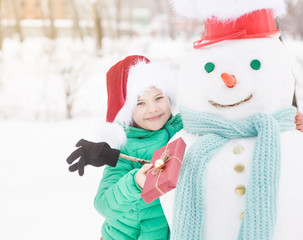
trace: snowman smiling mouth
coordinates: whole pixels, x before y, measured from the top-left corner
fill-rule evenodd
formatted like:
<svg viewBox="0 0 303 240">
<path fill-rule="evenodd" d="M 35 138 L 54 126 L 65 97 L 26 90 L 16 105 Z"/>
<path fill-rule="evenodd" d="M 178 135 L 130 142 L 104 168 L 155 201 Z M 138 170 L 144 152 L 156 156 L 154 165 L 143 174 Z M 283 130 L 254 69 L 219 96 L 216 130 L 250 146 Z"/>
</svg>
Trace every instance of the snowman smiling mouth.
<svg viewBox="0 0 303 240">
<path fill-rule="evenodd" d="M 250 100 L 253 96 L 252 94 L 247 98 L 238 102 L 232 104 L 228 104 L 226 105 L 217 103 L 211 100 L 209 100 L 209 103 L 214 106 L 217 107 L 223 107 L 221 108 L 228 107 L 232 107 L 237 106 L 241 104 Z"/>
</svg>

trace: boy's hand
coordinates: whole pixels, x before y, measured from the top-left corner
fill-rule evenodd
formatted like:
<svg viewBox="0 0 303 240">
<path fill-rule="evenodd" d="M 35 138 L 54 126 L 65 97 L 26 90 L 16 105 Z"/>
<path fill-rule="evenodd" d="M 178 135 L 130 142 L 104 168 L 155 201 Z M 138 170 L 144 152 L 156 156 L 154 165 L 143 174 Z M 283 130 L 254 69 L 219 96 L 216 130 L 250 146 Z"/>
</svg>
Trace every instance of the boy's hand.
<svg viewBox="0 0 303 240">
<path fill-rule="evenodd" d="M 144 185 L 146 180 L 146 176 L 149 169 L 150 170 L 152 168 L 153 164 L 144 164 L 138 172 L 136 173 L 135 178 L 137 183 L 140 187 L 142 189 Z"/>
<path fill-rule="evenodd" d="M 72 152 L 70 156 L 66 160 L 68 164 L 72 164 L 76 159 L 80 158 L 78 162 L 75 163 L 69 167 L 69 171 L 73 172 L 78 170 L 79 175 L 82 176 L 84 173 L 84 168 L 86 165 L 90 165 L 98 167 L 105 165 L 109 165 L 110 166 L 115 167 L 119 158 L 120 151 L 116 149 L 112 149 L 106 142 L 101 142 L 97 143 L 86 141 L 88 140 L 80 139 L 76 145 L 79 148 Z"/>
</svg>

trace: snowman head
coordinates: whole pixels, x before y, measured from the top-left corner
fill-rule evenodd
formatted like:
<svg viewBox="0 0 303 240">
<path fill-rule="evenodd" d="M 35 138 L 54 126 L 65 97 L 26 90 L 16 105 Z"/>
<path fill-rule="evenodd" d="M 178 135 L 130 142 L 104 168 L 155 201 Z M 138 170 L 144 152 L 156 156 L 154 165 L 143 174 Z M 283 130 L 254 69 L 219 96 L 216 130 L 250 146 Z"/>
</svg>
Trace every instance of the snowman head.
<svg viewBox="0 0 303 240">
<path fill-rule="evenodd" d="M 231 40 L 223 41 L 219 43 L 202 48 L 193 50 L 185 60 L 181 68 L 180 79 L 180 93 L 181 105 L 193 110 L 210 113 L 226 119 L 235 120 L 245 118 L 259 112 L 268 113 L 273 113 L 278 110 L 291 105 L 294 91 L 294 80 L 288 60 L 286 52 L 282 43 L 277 34 L 266 37 L 246 39 Z"/>
<path fill-rule="evenodd" d="M 273 113 L 283 108 L 291 105 L 294 91 L 294 80 L 286 52 L 279 38 L 280 30 L 276 29 L 275 17 L 280 16 L 285 12 L 285 4 L 283 0 L 214 0 L 208 6 L 206 0 L 198 0 L 186 2 L 185 0 L 174 0 L 175 9 L 192 18 L 197 18 L 205 22 L 205 36 L 194 43 L 194 50 L 189 55 L 181 67 L 180 92 L 181 105 L 193 110 L 210 113 L 224 118 L 233 120 L 245 118 L 259 112 L 268 113 Z"/>
</svg>

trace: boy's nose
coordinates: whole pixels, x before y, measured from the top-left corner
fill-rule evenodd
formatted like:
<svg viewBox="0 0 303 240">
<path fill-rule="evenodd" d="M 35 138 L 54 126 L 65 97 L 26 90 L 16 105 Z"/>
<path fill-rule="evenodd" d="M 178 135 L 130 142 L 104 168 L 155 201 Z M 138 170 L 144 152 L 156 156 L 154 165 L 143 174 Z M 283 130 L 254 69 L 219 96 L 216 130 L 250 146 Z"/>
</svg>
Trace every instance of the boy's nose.
<svg viewBox="0 0 303 240">
<path fill-rule="evenodd" d="M 227 87 L 232 88 L 236 85 L 237 81 L 234 75 L 231 75 L 227 73 L 223 73 L 222 72 L 221 77 L 223 81 Z"/>
<path fill-rule="evenodd" d="M 148 112 L 153 112 L 157 111 L 157 107 L 153 105 L 149 105 L 148 108 Z"/>
</svg>

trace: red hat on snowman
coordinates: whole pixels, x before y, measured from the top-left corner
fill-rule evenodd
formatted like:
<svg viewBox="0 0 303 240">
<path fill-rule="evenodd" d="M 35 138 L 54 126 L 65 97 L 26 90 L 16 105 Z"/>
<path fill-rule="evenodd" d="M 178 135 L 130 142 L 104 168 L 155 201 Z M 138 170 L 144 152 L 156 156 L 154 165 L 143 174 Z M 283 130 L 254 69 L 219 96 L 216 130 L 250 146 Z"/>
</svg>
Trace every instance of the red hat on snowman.
<svg viewBox="0 0 303 240">
<path fill-rule="evenodd" d="M 226 40 L 268 37 L 266 36 L 281 32 L 276 27 L 275 18 L 284 15 L 286 9 L 284 0 L 223 0 L 214 0 L 210 1 L 202 0 L 195 1 L 187 0 L 172 0 L 173 6 L 177 14 L 205 22 L 205 36 L 202 36 L 200 40 L 194 42 L 194 48 L 200 48 Z"/>
<path fill-rule="evenodd" d="M 163 94 L 169 98 L 173 108 L 176 104 L 176 91 L 177 93 L 175 78 L 172 70 L 168 66 L 163 63 L 157 62 L 150 62 L 150 60 L 143 56 L 134 55 L 126 57 L 126 58 L 113 65 L 107 73 L 107 82 L 108 104 L 106 120 L 108 122 L 112 122 L 116 121 L 128 126 L 133 123 L 132 116 L 133 109 L 136 105 L 138 96 L 142 96 L 146 90 L 152 87 L 155 87 L 161 90 Z"/>
</svg>

